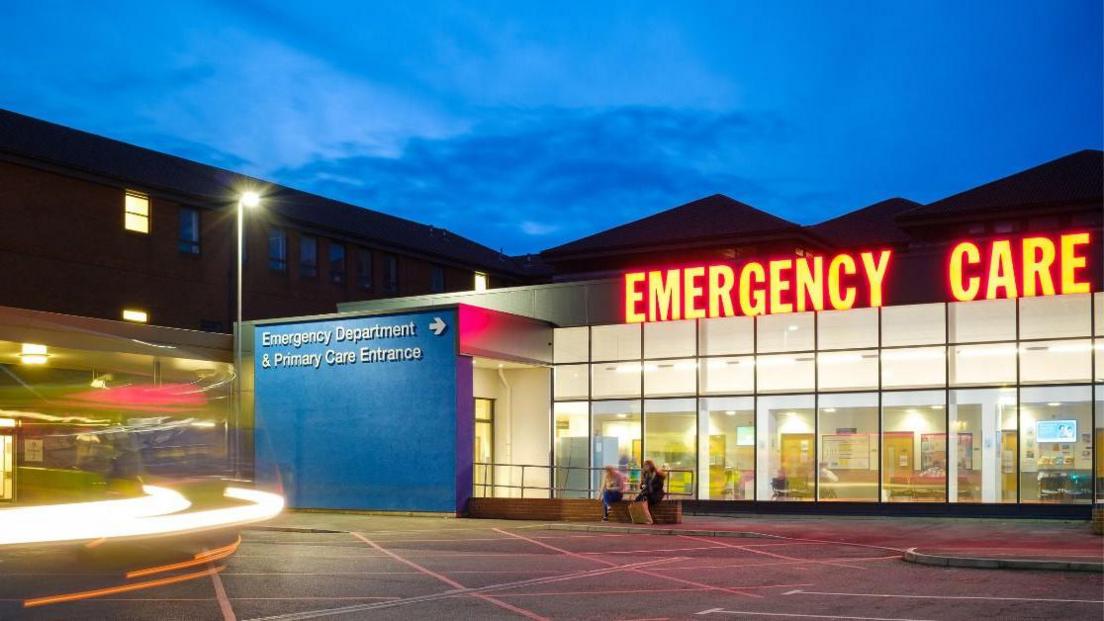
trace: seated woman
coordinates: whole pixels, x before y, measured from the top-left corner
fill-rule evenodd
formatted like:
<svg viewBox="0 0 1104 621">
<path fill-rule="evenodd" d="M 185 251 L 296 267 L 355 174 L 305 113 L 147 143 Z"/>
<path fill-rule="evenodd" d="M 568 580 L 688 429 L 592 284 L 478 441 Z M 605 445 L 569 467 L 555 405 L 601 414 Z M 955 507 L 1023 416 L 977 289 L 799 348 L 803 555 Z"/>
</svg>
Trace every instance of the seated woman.
<svg viewBox="0 0 1104 621">
<path fill-rule="evenodd" d="M 626 485 L 626 478 L 617 468 L 611 465 L 604 466 L 604 473 L 602 485 L 603 521 L 608 521 L 609 517 L 609 509 L 613 504 L 622 500 Z"/>
<path fill-rule="evenodd" d="M 642 469 L 642 478 L 640 491 L 636 498 L 637 501 L 646 500 L 650 509 L 661 501 L 665 495 L 664 486 L 666 476 L 663 472 L 656 468 L 655 463 L 651 460 L 645 460 Z"/>
</svg>

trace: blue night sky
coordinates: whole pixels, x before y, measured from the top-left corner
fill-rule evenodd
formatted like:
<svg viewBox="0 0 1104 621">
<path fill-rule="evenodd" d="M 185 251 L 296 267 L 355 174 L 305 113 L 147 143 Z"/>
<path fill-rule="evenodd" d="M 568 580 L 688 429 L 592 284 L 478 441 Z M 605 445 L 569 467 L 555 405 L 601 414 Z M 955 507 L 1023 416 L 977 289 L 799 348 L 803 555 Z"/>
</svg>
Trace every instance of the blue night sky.
<svg viewBox="0 0 1104 621">
<path fill-rule="evenodd" d="M 800 223 L 816 222 L 891 196 L 929 201 L 1079 149 L 1102 147 L 1102 16 L 1100 0 L 961 2 L 547 3 L 203 2 L 15 2 L 6 2 L 0 26 L 0 95 L 1 107 L 447 228 L 509 253 L 533 252 L 718 191 Z"/>
</svg>

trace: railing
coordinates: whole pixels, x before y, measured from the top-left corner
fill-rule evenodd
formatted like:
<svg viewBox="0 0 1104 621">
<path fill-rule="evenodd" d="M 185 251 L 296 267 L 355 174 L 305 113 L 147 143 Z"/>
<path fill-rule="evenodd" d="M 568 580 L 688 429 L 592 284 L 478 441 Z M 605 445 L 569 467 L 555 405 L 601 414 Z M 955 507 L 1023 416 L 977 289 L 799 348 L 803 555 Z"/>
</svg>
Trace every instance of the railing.
<svg viewBox="0 0 1104 621">
<path fill-rule="evenodd" d="M 518 497 L 525 498 L 528 490 L 531 498 L 544 497 L 568 498 L 574 497 L 597 498 L 604 467 L 567 466 L 530 464 L 511 464 L 476 462 L 473 466 L 473 496 L 478 497 L 499 497 L 499 490 L 509 491 L 508 497 L 515 497 L 512 491 L 517 490 Z M 695 470 L 691 469 L 667 468 L 666 496 L 678 498 L 696 498 Z M 639 490 L 639 468 L 618 467 L 619 471 L 626 475 L 629 487 L 626 497 Z M 586 481 L 586 487 L 572 487 L 581 475 Z M 516 485 L 514 475 L 520 471 Z M 538 477 L 536 473 L 545 473 L 544 477 Z M 503 469 L 510 476 L 502 476 Z M 498 482 L 504 478 L 509 482 Z"/>
</svg>

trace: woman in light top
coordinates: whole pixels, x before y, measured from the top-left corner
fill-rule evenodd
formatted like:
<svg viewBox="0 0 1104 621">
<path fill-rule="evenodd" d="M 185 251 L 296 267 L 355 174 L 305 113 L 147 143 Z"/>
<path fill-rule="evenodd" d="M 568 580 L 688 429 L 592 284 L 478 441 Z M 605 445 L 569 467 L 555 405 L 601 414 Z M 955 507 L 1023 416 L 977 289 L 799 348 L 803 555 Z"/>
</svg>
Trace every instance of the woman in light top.
<svg viewBox="0 0 1104 621">
<path fill-rule="evenodd" d="M 626 478 L 617 468 L 611 465 L 604 466 L 604 474 L 602 484 L 603 521 L 608 521 L 609 509 L 612 504 L 621 501 L 626 487 Z"/>
</svg>

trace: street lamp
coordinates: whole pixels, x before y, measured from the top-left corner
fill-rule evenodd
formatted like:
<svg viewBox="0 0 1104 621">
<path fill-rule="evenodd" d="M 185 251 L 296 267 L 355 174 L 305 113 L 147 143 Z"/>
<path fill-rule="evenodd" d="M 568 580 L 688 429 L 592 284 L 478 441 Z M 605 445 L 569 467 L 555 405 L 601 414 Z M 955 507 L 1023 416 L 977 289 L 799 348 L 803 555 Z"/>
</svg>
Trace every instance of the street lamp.
<svg viewBox="0 0 1104 621">
<path fill-rule="evenodd" d="M 246 208 L 257 208 L 260 203 L 260 195 L 252 191 L 245 191 L 239 198 L 237 208 L 237 255 L 236 314 L 237 324 L 234 331 L 235 353 L 234 357 L 236 382 L 234 435 L 232 448 L 233 454 L 233 465 L 235 478 L 240 478 L 240 429 L 242 417 L 242 357 L 243 287 L 243 275 L 244 261 L 243 244 L 244 212 Z"/>
</svg>

